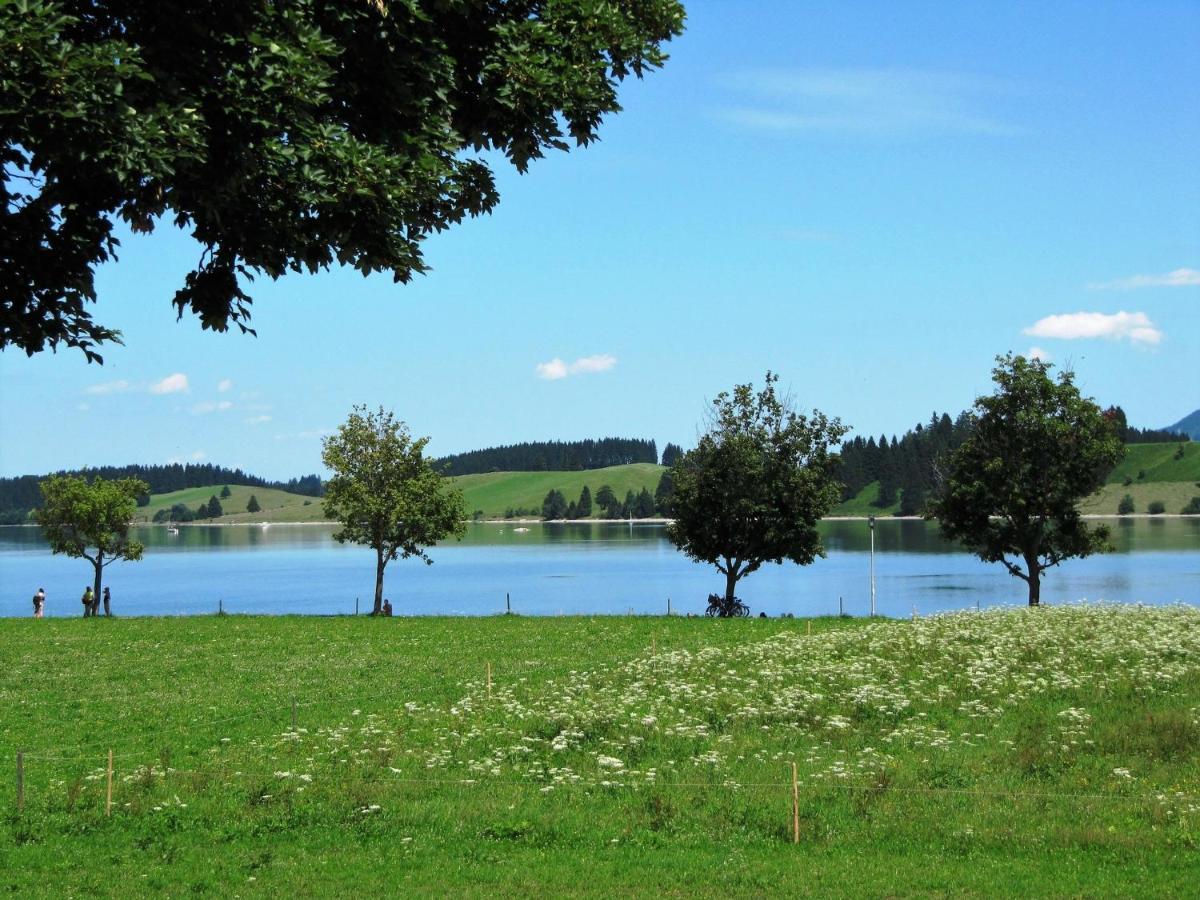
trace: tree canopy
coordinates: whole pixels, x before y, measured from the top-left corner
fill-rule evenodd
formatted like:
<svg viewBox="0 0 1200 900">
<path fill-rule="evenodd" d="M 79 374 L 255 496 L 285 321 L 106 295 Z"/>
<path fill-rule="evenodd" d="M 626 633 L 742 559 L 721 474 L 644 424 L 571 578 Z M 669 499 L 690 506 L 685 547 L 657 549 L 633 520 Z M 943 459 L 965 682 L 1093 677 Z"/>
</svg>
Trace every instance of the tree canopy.
<svg viewBox="0 0 1200 900">
<path fill-rule="evenodd" d="M 495 207 L 498 196 L 487 152 L 504 155 L 520 172 L 547 151 L 595 141 L 603 116 L 618 111 L 618 83 L 664 64 L 663 44 L 682 32 L 684 13 L 678 0 L 491 2 L 480 0 L 359 0 L 337 3 L 291 0 L 196 3 L 58 2 L 0 2 L 0 344 L 33 353 L 61 345 L 80 348 L 90 361 L 102 361 L 95 348 L 121 334 L 92 318 L 95 267 L 117 255 L 116 222 L 143 233 L 165 220 L 198 241 L 198 261 L 172 297 L 178 313 L 196 313 L 205 329 L 250 328 L 249 280 L 345 265 L 405 282 L 426 269 L 420 246 L 426 236 Z"/>
<path fill-rule="evenodd" d="M 326 485 L 324 512 L 326 518 L 339 521 L 342 527 L 332 535 L 337 541 L 363 544 L 374 549 L 377 557 L 374 614 L 382 612 L 384 571 L 388 561 L 416 556 L 428 564 L 433 563 L 424 550 L 446 536 L 463 536 L 466 527 L 463 494 L 443 479 L 423 453 L 429 437 L 411 438 L 406 424 L 381 407 L 374 413 L 358 405 L 335 433 L 323 439 L 322 460 L 333 475 Z"/>
<path fill-rule="evenodd" d="M 1078 501 L 1098 490 L 1125 452 L 1116 423 L 1091 400 L 1081 396 L 1070 371 L 1060 372 L 1056 381 L 1049 376 L 1051 364 L 1010 354 L 999 358 L 993 371 L 996 393 L 975 400 L 970 434 L 962 445 L 945 456 L 941 465 L 943 482 L 929 509 L 946 537 L 959 541 L 986 562 L 1001 562 L 1012 575 L 1027 582 L 1029 605 L 1039 605 L 1041 573 L 1069 558 L 1086 556 L 1109 549 L 1107 527 L 1085 525 L 1077 507 Z"/>
<path fill-rule="evenodd" d="M 63 554 L 72 558 L 85 558 L 93 567 L 93 592 L 100 597 L 104 569 L 114 562 L 140 560 L 144 550 L 143 544 L 130 538 L 130 527 L 137 508 L 136 497 L 147 490 L 147 484 L 137 479 L 123 479 L 112 481 L 97 477 L 90 482 L 80 477 L 70 476 L 52 476 L 41 483 L 43 504 L 34 514 L 34 521 L 40 526 L 54 554 Z"/>
<path fill-rule="evenodd" d="M 768 371 L 763 389 L 755 393 L 752 384 L 736 385 L 732 394 L 721 392 L 713 402 L 710 425 L 695 449 L 686 453 L 671 470 L 674 490 L 670 500 L 674 521 L 668 528 L 669 539 L 691 559 L 712 564 L 727 577 L 724 598 L 727 610 L 734 606 L 736 582 L 768 562 L 781 564 L 785 559 L 804 566 L 824 554 L 816 524 L 840 499 L 840 485 L 834 476 L 837 460 L 829 451 L 847 430 L 840 422 L 814 410 L 810 418 L 796 412 L 774 390 L 779 377 Z"/>
</svg>

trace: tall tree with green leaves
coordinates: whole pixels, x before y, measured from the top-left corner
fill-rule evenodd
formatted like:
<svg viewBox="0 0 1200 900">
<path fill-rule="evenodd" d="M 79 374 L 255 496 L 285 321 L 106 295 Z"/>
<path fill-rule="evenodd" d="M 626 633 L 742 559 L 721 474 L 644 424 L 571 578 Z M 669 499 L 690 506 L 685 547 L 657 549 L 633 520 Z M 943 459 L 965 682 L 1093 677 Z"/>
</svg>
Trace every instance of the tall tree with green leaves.
<svg viewBox="0 0 1200 900">
<path fill-rule="evenodd" d="M 250 513 L 255 513 L 261 511 L 261 506 L 257 500 L 256 495 L 252 494 L 248 500 L 246 510 Z"/>
<path fill-rule="evenodd" d="M 342 527 L 332 535 L 340 542 L 354 542 L 371 547 L 376 553 L 376 576 L 373 615 L 382 612 L 384 574 L 387 563 L 398 558 L 416 557 L 432 565 L 426 549 L 447 536 L 462 537 L 466 529 L 466 515 L 462 493 L 440 476 L 424 453 L 429 437 L 412 438 L 406 424 L 381 407 L 375 413 L 357 405 L 336 433 L 323 439 L 322 462 L 334 474 L 325 485 L 324 512 L 326 518 L 340 522 Z"/>
<path fill-rule="evenodd" d="M 692 560 L 713 564 L 725 577 L 724 614 L 732 614 L 737 582 L 769 562 L 780 564 L 786 560 L 805 566 L 824 554 L 816 524 L 840 500 L 841 486 L 835 476 L 837 458 L 830 452 L 847 430 L 840 422 L 814 410 L 810 417 L 799 413 L 774 390 L 779 377 L 767 371 L 764 388 L 756 392 L 751 384 L 737 385 L 731 394 L 723 392 L 714 399 L 708 428 L 694 449 L 685 454 L 671 470 L 674 488 L 671 504 L 674 520 L 666 532 L 674 544 Z"/>
<path fill-rule="evenodd" d="M 999 357 L 992 376 L 997 388 L 992 395 L 976 398 L 970 435 L 963 444 L 942 459 L 942 486 L 927 507 L 946 537 L 959 541 L 985 561 L 1002 563 L 1011 575 L 1027 582 L 1029 606 L 1039 606 L 1042 573 L 1068 559 L 1110 550 L 1108 527 L 1086 525 L 1077 507 L 1078 502 L 1100 488 L 1125 451 L 1114 423 L 1092 400 L 1081 396 L 1071 371 L 1062 371 L 1055 380 L 1049 377 L 1050 363 L 1011 354 Z"/>
<path fill-rule="evenodd" d="M 211 519 L 217 518 L 223 515 L 223 509 L 216 495 L 211 495 L 207 505 L 207 517 Z"/>
<path fill-rule="evenodd" d="M 131 524 L 137 508 L 136 497 L 148 490 L 146 483 L 138 479 L 107 480 L 97 477 L 90 482 L 78 476 L 52 476 L 40 483 L 44 504 L 33 513 L 34 522 L 40 525 L 53 553 L 87 560 L 93 567 L 93 591 L 98 598 L 101 594 L 104 568 L 118 561 L 136 561 L 142 558 L 144 546 L 130 536 Z"/>
<path fill-rule="evenodd" d="M 678 0 L 511 2 L 248 0 L 238 3 L 93 1 L 88 3 L 0 2 L 0 288 L 0 349 L 11 345 L 31 354 L 61 345 L 82 349 L 89 361 L 102 361 L 95 348 L 121 334 L 92 318 L 96 268 L 117 256 L 116 223 L 149 233 L 162 221 L 188 230 L 198 245 L 198 262 L 172 297 L 177 311 L 197 314 L 205 330 L 250 329 L 249 280 L 344 265 L 404 282 L 426 270 L 421 243 L 430 235 L 493 209 L 499 198 L 491 166 L 502 154 L 521 172 L 547 152 L 596 141 L 602 118 L 619 110 L 617 85 L 665 63 L 663 44 L 683 31 L 684 11 Z"/>
</svg>

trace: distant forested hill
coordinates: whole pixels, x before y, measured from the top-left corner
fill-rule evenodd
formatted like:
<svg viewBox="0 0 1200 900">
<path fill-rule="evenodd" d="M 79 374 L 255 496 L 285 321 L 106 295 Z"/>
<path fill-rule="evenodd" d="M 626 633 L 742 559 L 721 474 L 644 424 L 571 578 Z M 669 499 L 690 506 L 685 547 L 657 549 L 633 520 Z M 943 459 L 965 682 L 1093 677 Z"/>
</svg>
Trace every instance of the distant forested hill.
<svg viewBox="0 0 1200 900">
<path fill-rule="evenodd" d="M 187 488 L 237 485 L 280 489 L 295 494 L 316 497 L 323 496 L 323 485 L 319 476 L 314 474 L 284 481 L 271 481 L 248 474 L 239 469 L 230 469 L 212 464 L 130 465 L 123 466 L 107 466 L 55 473 L 112 479 L 135 477 L 147 482 L 150 494 L 163 494 Z M 26 521 L 30 511 L 40 505 L 41 495 L 39 484 L 45 475 L 28 475 L 12 478 L 0 478 L 0 524 L 17 524 Z"/>
<path fill-rule="evenodd" d="M 635 463 L 659 463 L 655 440 L 647 440 L 611 437 L 593 440 L 528 442 L 473 451 L 443 457 L 435 462 L 435 467 L 444 474 L 454 476 L 498 472 L 572 471 L 596 469 Z"/>
<path fill-rule="evenodd" d="M 1193 440 L 1200 441 L 1200 409 L 1197 409 L 1177 422 L 1167 428 L 1167 431 L 1187 434 Z"/>
</svg>

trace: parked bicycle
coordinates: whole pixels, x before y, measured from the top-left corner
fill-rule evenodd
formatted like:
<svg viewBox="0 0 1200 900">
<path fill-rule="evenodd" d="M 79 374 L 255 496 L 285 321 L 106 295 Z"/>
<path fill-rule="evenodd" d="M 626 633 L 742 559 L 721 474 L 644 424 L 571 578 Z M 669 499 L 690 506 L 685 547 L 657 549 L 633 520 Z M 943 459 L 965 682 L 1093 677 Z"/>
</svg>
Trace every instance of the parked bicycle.
<svg viewBox="0 0 1200 900">
<path fill-rule="evenodd" d="M 708 598 L 708 606 L 704 615 L 711 617 L 748 617 L 750 613 L 750 607 L 734 597 L 729 599 L 717 594 L 710 594 Z"/>
</svg>

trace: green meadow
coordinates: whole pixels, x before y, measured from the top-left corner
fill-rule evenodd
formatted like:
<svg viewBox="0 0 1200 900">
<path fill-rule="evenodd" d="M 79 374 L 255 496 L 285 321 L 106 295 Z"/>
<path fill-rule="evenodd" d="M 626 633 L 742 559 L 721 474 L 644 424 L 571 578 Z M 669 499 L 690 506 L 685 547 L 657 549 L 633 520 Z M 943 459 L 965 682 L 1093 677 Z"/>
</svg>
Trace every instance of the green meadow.
<svg viewBox="0 0 1200 900">
<path fill-rule="evenodd" d="M 558 488 L 568 500 L 577 500 L 585 484 L 594 496 L 601 486 L 607 484 L 621 500 L 628 491 L 655 490 L 664 468 L 655 464 L 640 463 L 593 470 L 566 472 L 499 472 L 455 477 L 454 483 L 463 493 L 468 515 L 480 510 L 485 518 L 500 519 L 511 509 L 540 510 L 547 492 Z M 1174 460 L 1177 444 L 1129 445 L 1126 458 L 1114 471 L 1104 489 L 1080 503 L 1084 513 L 1114 515 L 1120 499 L 1126 492 L 1133 495 L 1139 514 L 1154 500 L 1164 501 L 1167 513 L 1178 513 L 1191 498 L 1200 493 L 1200 442 L 1184 445 L 1184 459 Z M 324 522 L 321 500 L 268 488 L 253 488 L 230 485 L 231 497 L 220 501 L 226 514 L 216 520 L 221 523 L 286 522 Z M 138 509 L 137 520 L 149 521 L 157 511 L 180 501 L 192 509 L 220 492 L 220 486 L 189 489 L 152 496 L 150 506 Z M 899 507 L 898 501 L 885 509 L 875 505 L 880 485 L 873 481 L 856 496 L 834 508 L 831 516 L 892 516 Z M 263 508 L 253 515 L 244 510 L 252 493 Z M 1127 477 L 1133 480 L 1129 487 L 1122 484 Z M 594 506 L 593 519 L 601 514 Z"/>
<path fill-rule="evenodd" d="M 224 513 L 217 521 L 222 523 L 285 522 L 324 522 L 321 500 L 276 489 L 229 485 L 230 497 L 220 499 L 221 486 L 191 488 L 151 496 L 149 506 L 137 508 L 135 521 L 148 523 L 159 510 L 168 509 L 176 503 L 182 503 L 194 511 L 199 504 L 208 502 L 211 497 L 217 496 Z M 251 496 L 255 497 L 261 508 L 258 513 L 248 513 L 246 508 Z"/>
<path fill-rule="evenodd" d="M 578 499 L 584 486 L 588 487 L 593 497 L 594 517 L 601 515 L 594 500 L 597 491 L 604 485 L 610 486 L 619 500 L 624 500 L 627 492 L 638 493 L 644 488 L 654 493 L 664 467 L 649 463 L 636 463 L 599 469 L 567 472 L 502 472 L 457 476 L 452 481 L 463 493 L 468 514 L 481 509 L 485 518 L 502 518 L 508 509 L 531 509 L 540 511 L 547 493 L 554 488 L 561 491 L 569 502 Z"/>
<path fill-rule="evenodd" d="M 1185 896 L 1196 888 L 1200 827 L 1200 612 L 1193 608 L 1068 607 L 959 614 L 911 621 L 636 618 L 209 618 L 7 621 L 0 633 L 0 757 L 0 888 L 16 896 L 318 896 L 383 893 L 452 896 L 770 895 Z M 13 762 L 24 749 L 24 809 L 17 813 Z M 111 815 L 106 815 L 107 750 L 115 751 Z"/>
</svg>

